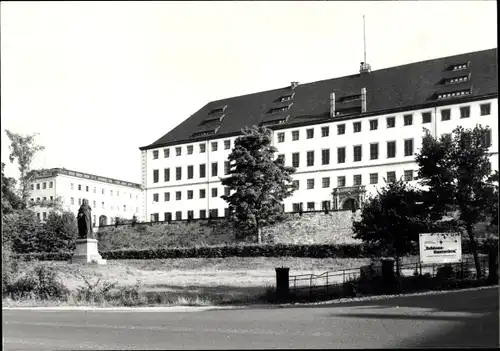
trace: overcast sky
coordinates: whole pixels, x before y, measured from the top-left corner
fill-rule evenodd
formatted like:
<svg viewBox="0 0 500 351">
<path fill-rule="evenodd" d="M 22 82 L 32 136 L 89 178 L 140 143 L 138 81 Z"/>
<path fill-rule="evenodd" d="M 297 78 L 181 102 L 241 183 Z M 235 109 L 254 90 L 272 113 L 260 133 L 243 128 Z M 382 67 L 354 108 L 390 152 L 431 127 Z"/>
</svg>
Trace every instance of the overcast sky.
<svg viewBox="0 0 500 351">
<path fill-rule="evenodd" d="M 287 86 L 292 81 L 304 83 L 357 73 L 363 57 L 363 35 L 362 14 L 366 15 L 367 60 L 374 70 L 444 56 L 497 47 L 496 1 L 340 2 L 208 2 L 1 2 L 1 96 L 2 158 L 8 175 L 17 177 L 17 167 L 8 161 L 8 141 L 4 129 L 24 134 L 39 133 L 38 142 L 47 148 L 35 158 L 33 168 L 61 167 L 140 183 L 140 147 L 154 142 L 211 100 L 240 95 Z"/>
</svg>

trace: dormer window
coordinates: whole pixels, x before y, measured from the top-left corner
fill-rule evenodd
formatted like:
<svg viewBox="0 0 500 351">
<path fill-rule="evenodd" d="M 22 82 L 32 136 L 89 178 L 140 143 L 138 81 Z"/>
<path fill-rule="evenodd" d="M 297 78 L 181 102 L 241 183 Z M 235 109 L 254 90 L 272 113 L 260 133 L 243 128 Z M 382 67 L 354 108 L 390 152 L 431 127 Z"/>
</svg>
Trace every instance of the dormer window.
<svg viewBox="0 0 500 351">
<path fill-rule="evenodd" d="M 355 94 L 357 95 L 352 95 L 343 97 L 341 98 L 341 102 L 344 103 L 360 100 L 361 99 L 361 95 L 359 94 Z"/>
<path fill-rule="evenodd" d="M 445 99 L 458 97 L 472 94 L 470 89 L 462 89 L 464 90 L 459 90 L 451 92 L 443 93 L 441 93 L 437 95 L 437 99 Z"/>
<path fill-rule="evenodd" d="M 288 119 L 288 117 L 284 118 L 276 119 L 273 120 L 265 121 L 260 124 L 262 126 L 266 126 L 282 124 L 286 123 Z"/>
<path fill-rule="evenodd" d="M 291 104 L 286 106 L 275 108 L 273 108 L 269 110 L 269 113 L 274 114 L 282 112 L 289 110 L 289 109 L 291 105 Z"/>
<path fill-rule="evenodd" d="M 471 62 L 465 62 L 467 63 L 463 63 L 454 65 L 451 66 L 451 70 L 454 71 L 464 70 L 469 68 L 469 63 Z"/>
<path fill-rule="evenodd" d="M 214 129 L 207 130 L 196 132 L 191 135 L 194 137 L 198 137 L 211 135 L 216 134 L 219 129 L 219 127 L 218 127 Z"/>
<path fill-rule="evenodd" d="M 452 84 L 457 83 L 466 82 L 470 80 L 470 75 L 466 75 L 458 77 L 450 78 L 445 79 L 444 83 L 447 84 Z"/>
<path fill-rule="evenodd" d="M 227 105 L 221 108 L 217 108 L 210 111 L 209 115 L 213 115 L 220 114 L 224 113 L 224 112 L 227 107 Z"/>
<path fill-rule="evenodd" d="M 294 95 L 294 93 L 289 95 L 283 96 L 278 100 L 281 102 L 291 101 L 293 99 Z"/>
</svg>

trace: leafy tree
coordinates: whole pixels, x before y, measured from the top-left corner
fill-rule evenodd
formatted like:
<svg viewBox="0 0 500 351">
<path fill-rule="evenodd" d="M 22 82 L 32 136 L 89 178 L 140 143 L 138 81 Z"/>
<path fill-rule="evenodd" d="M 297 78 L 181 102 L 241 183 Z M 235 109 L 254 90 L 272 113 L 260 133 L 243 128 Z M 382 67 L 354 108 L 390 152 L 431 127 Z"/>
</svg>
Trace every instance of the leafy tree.
<svg viewBox="0 0 500 351">
<path fill-rule="evenodd" d="M 2 235 L 3 243 L 10 243 L 14 252 L 19 253 L 31 253 L 39 251 L 39 236 L 42 229 L 42 225 L 34 212 L 28 209 L 22 209 L 3 216 L 3 222 Z"/>
<path fill-rule="evenodd" d="M 31 179 L 29 173 L 32 162 L 36 153 L 45 149 L 46 148 L 35 143 L 35 138 L 38 134 L 37 133 L 26 136 L 6 130 L 5 131 L 11 142 L 9 148 L 11 152 L 9 156 L 10 163 L 17 159 L 20 173 L 19 183 L 20 185 L 20 195 L 23 205 L 26 206 L 29 195 L 29 184 Z"/>
<path fill-rule="evenodd" d="M 2 197 L 1 201 L 2 207 L 2 214 L 8 214 L 12 212 L 21 208 L 21 200 L 17 194 L 15 188 L 16 180 L 13 178 L 5 176 L 4 171 L 5 163 L 2 162 L 1 167 L 1 193 Z"/>
<path fill-rule="evenodd" d="M 362 240 L 367 245 L 378 254 L 392 256 L 395 258 L 397 266 L 397 272 L 399 272 L 399 258 L 408 254 L 415 248 L 419 240 L 419 236 L 426 222 L 426 212 L 422 203 L 422 194 L 420 190 L 413 188 L 403 181 L 399 180 L 391 183 L 377 191 L 377 195 L 367 199 L 363 205 L 360 220 L 353 222 L 353 226 L 354 238 Z"/>
<path fill-rule="evenodd" d="M 63 252 L 72 251 L 75 247 L 75 241 L 78 237 L 78 230 L 75 216 L 72 212 L 66 211 L 59 213 L 53 211 L 49 213 L 46 221 L 43 225 L 43 229 L 39 236 L 39 250 L 43 252 Z"/>
<path fill-rule="evenodd" d="M 481 276 L 480 263 L 478 259 L 477 246 L 474 230 L 474 225 L 485 219 L 488 209 L 492 207 L 492 193 L 494 193 L 494 187 L 491 181 L 491 167 L 488 152 L 489 142 L 486 137 L 490 128 L 479 125 L 472 129 L 465 129 L 460 126 L 454 130 L 452 138 L 441 137 L 438 141 L 428 134 L 424 139 L 422 148 L 416 158 L 419 169 L 418 175 L 421 180 L 420 183 L 427 189 L 425 202 L 431 210 L 434 218 L 438 218 L 443 215 L 449 210 L 458 210 L 460 223 L 467 233 L 470 244 L 470 248 L 474 258 L 477 276 Z"/>
<path fill-rule="evenodd" d="M 272 144 L 272 131 L 264 127 L 253 126 L 242 130 L 243 135 L 237 138 L 232 151 L 228 158 L 230 165 L 229 177 L 221 179 L 222 185 L 235 192 L 228 196 L 221 196 L 228 204 L 230 214 L 229 218 L 241 232 L 256 234 L 258 243 L 262 241 L 261 234 L 262 228 L 278 220 L 283 213 L 282 202 L 294 192 L 291 175 L 296 171 L 293 167 L 286 167 L 281 159 L 274 160 L 274 154 L 278 151 Z"/>
</svg>

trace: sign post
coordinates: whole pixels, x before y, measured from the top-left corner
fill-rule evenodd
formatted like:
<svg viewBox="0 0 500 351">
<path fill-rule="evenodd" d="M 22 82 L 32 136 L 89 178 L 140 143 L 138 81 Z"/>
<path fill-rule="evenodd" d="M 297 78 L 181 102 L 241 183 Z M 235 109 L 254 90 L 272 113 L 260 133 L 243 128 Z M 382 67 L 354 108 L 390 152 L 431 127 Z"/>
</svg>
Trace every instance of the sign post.
<svg viewBox="0 0 500 351">
<path fill-rule="evenodd" d="M 427 264 L 458 263 L 462 261 L 462 252 L 461 237 L 460 233 L 422 233 L 419 237 L 419 247 L 420 263 Z"/>
</svg>

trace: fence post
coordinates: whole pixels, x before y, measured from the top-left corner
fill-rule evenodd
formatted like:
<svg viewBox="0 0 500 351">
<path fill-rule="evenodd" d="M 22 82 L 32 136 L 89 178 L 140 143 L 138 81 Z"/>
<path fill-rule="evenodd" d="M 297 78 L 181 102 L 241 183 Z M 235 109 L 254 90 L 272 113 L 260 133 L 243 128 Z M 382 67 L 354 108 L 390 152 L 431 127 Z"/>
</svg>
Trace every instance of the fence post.
<svg viewBox="0 0 500 351">
<path fill-rule="evenodd" d="M 289 268 L 281 267 L 277 268 L 275 268 L 276 274 L 276 295 L 277 299 L 283 299 L 287 297 L 289 293 Z"/>
<path fill-rule="evenodd" d="M 311 273 L 310 278 L 310 285 L 309 294 L 311 297 L 312 293 L 312 280 L 313 276 Z"/>
<path fill-rule="evenodd" d="M 420 276 L 422 276 L 422 264 L 420 261 L 419 266 L 420 272 Z"/>
<path fill-rule="evenodd" d="M 326 274 L 326 291 L 328 295 L 328 271 Z"/>
<path fill-rule="evenodd" d="M 345 270 L 343 270 L 343 283 L 345 283 Z"/>
</svg>

